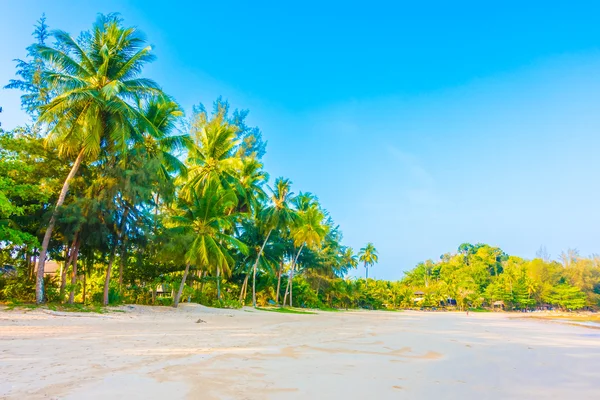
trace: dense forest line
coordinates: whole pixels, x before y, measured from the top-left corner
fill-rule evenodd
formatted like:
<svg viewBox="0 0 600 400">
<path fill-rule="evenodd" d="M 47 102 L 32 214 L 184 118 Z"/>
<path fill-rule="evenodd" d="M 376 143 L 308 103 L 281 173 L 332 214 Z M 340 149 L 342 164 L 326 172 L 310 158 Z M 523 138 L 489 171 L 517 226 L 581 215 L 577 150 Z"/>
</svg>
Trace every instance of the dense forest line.
<svg viewBox="0 0 600 400">
<path fill-rule="evenodd" d="M 0 266 L 0 300 L 17 302 L 128 303 L 176 305 L 182 300 L 222 307 L 284 305 L 317 308 L 364 308 L 385 309 L 435 307 L 526 309 L 551 306 L 563 309 L 597 308 L 600 304 L 600 257 L 585 258 L 571 250 L 554 262 L 542 251 L 533 261 L 507 255 L 500 248 L 482 244 L 463 244 L 455 252 L 442 255 L 439 260 L 422 262 L 396 282 L 368 279 L 368 269 L 378 262 L 378 252 L 371 242 L 357 252 L 344 244 L 341 230 L 312 193 L 294 193 L 291 180 L 279 176 L 272 185 L 261 161 L 267 149 L 259 128 L 246 125 L 247 110 L 232 110 L 227 102 L 218 98 L 209 110 L 200 104 L 186 117 L 180 105 L 144 74 L 144 66 L 155 60 L 150 47 L 136 28 L 127 27 L 118 15 L 100 15 L 91 29 L 74 37 L 63 31 L 50 32 L 44 17 L 37 23 L 26 60 L 17 60 L 17 78 L 5 87 L 22 91 L 22 105 L 31 118 L 31 124 L 8 131 L 0 130 Z M 358 266 L 365 267 L 365 279 L 348 279 L 348 272 Z M 60 270 L 55 275 L 44 274 L 47 260 L 59 262 Z"/>
</svg>

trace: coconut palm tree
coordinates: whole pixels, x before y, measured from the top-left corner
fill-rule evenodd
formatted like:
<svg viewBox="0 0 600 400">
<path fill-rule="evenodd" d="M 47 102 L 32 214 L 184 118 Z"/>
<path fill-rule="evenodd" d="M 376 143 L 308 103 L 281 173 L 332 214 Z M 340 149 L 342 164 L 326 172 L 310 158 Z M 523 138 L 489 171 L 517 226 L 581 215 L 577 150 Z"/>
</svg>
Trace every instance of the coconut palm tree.
<svg viewBox="0 0 600 400">
<path fill-rule="evenodd" d="M 124 28 L 120 20 L 113 15 L 105 16 L 100 15 L 86 40 L 77 41 L 64 31 L 55 31 L 54 36 L 58 45 L 54 48 L 42 45 L 38 46 L 38 54 L 51 65 L 52 70 L 43 73 L 43 77 L 56 95 L 49 103 L 40 107 L 39 123 L 49 126 L 47 141 L 51 145 L 57 145 L 64 156 L 77 156 L 64 183 L 44 236 L 39 259 L 36 287 L 36 302 L 41 303 L 44 298 L 43 280 L 45 259 L 59 209 L 64 202 L 69 189 L 69 185 L 84 159 L 95 160 L 102 151 L 112 152 L 118 149 L 124 153 L 131 140 L 137 139 L 135 122 L 141 120 L 149 131 L 156 131 L 155 127 L 143 117 L 132 101 L 161 91 L 152 80 L 139 77 L 144 66 L 155 58 L 136 28 Z"/>
<path fill-rule="evenodd" d="M 316 205 L 312 205 L 305 211 L 301 211 L 299 215 L 299 222 L 292 232 L 292 237 L 295 247 L 300 248 L 292 262 L 289 279 L 290 306 L 293 306 L 293 278 L 298 259 L 302 251 L 305 247 L 316 248 L 320 246 L 328 231 L 328 226 L 323 223 L 325 217 L 322 211 Z"/>
<path fill-rule="evenodd" d="M 358 263 L 357 257 L 354 253 L 354 250 L 350 247 L 344 247 L 341 254 L 341 267 L 340 269 L 342 274 L 345 275 L 349 270 L 357 267 Z"/>
<path fill-rule="evenodd" d="M 192 199 L 195 193 L 202 193 L 213 188 L 236 188 L 239 184 L 239 173 L 243 168 L 242 159 L 235 155 L 235 150 L 240 141 L 236 139 L 238 127 L 228 122 L 225 116 L 226 110 L 221 109 L 209 119 L 205 111 L 196 112 L 190 128 L 190 134 L 192 142 L 188 152 L 187 162 L 188 172 L 181 192 L 182 198 Z"/>
<path fill-rule="evenodd" d="M 256 159 L 251 157 L 242 159 L 242 167 L 237 180 L 237 191 L 240 198 L 239 211 L 254 215 L 259 211 L 260 205 L 266 201 L 267 195 L 262 186 L 269 180 L 269 175 L 263 169 L 263 164 Z"/>
<path fill-rule="evenodd" d="M 378 262 L 378 253 L 376 249 L 372 243 L 368 243 L 365 247 L 361 248 L 358 255 L 359 257 L 359 261 L 363 263 L 366 270 L 366 279 L 365 281 L 368 285 L 368 268 Z"/>
<path fill-rule="evenodd" d="M 298 219 L 297 215 L 291 207 L 291 201 L 294 194 L 290 191 L 291 181 L 280 177 L 275 182 L 275 188 L 272 192 L 271 200 L 271 204 L 260 212 L 259 220 L 267 234 L 259 251 L 253 267 L 253 279 L 252 283 L 253 289 L 253 307 L 256 307 L 256 275 L 258 264 L 269 238 L 274 230 L 279 230 L 290 225 Z"/>
<path fill-rule="evenodd" d="M 231 231 L 237 217 L 234 211 L 238 202 L 236 194 L 233 190 L 216 189 L 207 191 L 202 195 L 192 192 L 192 202 L 182 202 L 171 221 L 175 226 L 175 230 L 185 235 L 189 235 L 191 242 L 185 254 L 185 271 L 178 291 L 174 300 L 174 308 L 178 305 L 191 265 L 205 269 L 216 268 L 218 291 L 220 274 L 228 275 L 234 264 L 234 260 L 230 253 L 231 249 L 235 248 L 243 254 L 248 254 L 248 246 L 227 232 Z"/>
</svg>

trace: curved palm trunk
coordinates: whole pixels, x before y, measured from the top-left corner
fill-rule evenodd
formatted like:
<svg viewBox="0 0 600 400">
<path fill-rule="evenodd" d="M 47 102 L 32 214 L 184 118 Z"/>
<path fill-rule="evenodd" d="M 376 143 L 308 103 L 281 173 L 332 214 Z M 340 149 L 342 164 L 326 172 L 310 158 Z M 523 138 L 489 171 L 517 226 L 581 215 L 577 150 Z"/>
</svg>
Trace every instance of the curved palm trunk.
<svg viewBox="0 0 600 400">
<path fill-rule="evenodd" d="M 44 302 L 44 272 L 45 260 L 50 241 L 58 214 L 58 210 L 63 204 L 69 189 L 70 183 L 72 179 L 76 174 L 81 164 L 84 157 L 84 150 L 81 150 L 76 159 L 68 175 L 63 184 L 61 191 L 44 236 L 40 252 L 36 280 L 36 303 L 40 304 Z"/>
<path fill-rule="evenodd" d="M 249 278 L 249 274 L 246 274 L 246 275 L 243 282 L 242 288 L 241 288 L 239 300 L 241 304 L 244 301 L 247 289 L 247 286 Z"/>
<path fill-rule="evenodd" d="M 256 308 L 256 276 L 257 268 L 260 258 L 261 257 L 267 242 L 272 232 L 272 228 L 268 233 L 262 245 L 256 260 L 253 267 L 253 279 L 252 283 L 253 293 L 253 307 Z"/>
<path fill-rule="evenodd" d="M 190 263 L 186 263 L 186 266 L 182 280 L 179 288 L 174 299 L 173 308 L 177 308 L 183 291 L 188 274 L 189 273 Z"/>
<path fill-rule="evenodd" d="M 278 279 L 276 295 L 276 303 L 279 304 L 280 290 L 281 279 L 283 268 L 283 259 L 280 263 L 280 267 L 278 273 Z"/>
<path fill-rule="evenodd" d="M 290 273 L 290 307 L 293 307 L 293 280 L 295 267 L 299 256 L 304 247 L 304 244 L 302 244 L 292 264 L 292 267 Z"/>
<path fill-rule="evenodd" d="M 287 299 L 289 292 L 290 284 L 290 280 L 288 277 L 288 280 L 285 291 L 284 296 L 283 303 L 283 307 L 285 307 L 287 300 Z"/>
<path fill-rule="evenodd" d="M 364 266 L 366 270 L 366 272 L 365 287 L 369 286 L 368 285 L 368 266 L 366 262 L 365 261 Z"/>
</svg>

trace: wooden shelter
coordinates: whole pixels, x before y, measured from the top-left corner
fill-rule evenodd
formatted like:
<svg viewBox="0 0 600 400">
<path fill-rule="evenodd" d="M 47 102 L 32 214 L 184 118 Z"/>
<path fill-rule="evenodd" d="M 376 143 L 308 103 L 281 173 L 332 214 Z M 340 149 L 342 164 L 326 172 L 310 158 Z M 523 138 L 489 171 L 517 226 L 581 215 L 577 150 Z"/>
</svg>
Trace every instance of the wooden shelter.
<svg viewBox="0 0 600 400">
<path fill-rule="evenodd" d="M 499 300 L 492 303 L 493 308 L 495 309 L 497 308 L 504 309 L 505 305 L 503 301 Z"/>
</svg>

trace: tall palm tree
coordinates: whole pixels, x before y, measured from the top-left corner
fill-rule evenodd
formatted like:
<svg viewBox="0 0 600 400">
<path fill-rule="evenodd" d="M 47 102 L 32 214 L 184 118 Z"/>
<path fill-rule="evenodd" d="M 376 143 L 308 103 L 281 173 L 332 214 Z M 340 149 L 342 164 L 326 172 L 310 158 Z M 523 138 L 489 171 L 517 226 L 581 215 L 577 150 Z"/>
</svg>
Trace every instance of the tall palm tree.
<svg viewBox="0 0 600 400">
<path fill-rule="evenodd" d="M 233 190 L 216 189 L 207 192 L 203 195 L 193 192 L 191 202 L 181 204 L 177 214 L 172 217 L 172 222 L 175 226 L 175 230 L 190 236 L 191 242 L 185 255 L 186 268 L 179 289 L 174 300 L 174 308 L 178 305 L 191 265 L 201 268 L 215 268 L 219 280 L 221 272 L 225 275 L 229 274 L 231 268 L 234 264 L 234 260 L 230 253 L 232 247 L 238 250 L 243 254 L 248 254 L 248 249 L 246 245 L 229 233 L 237 217 L 234 211 L 238 201 L 236 194 Z"/>
<path fill-rule="evenodd" d="M 57 95 L 47 104 L 40 107 L 39 123 L 49 125 L 48 144 L 57 144 L 62 154 L 68 156 L 77 155 L 60 193 L 42 242 L 37 273 L 36 300 L 40 304 L 44 298 L 43 280 L 45 259 L 59 209 L 64 202 L 69 189 L 69 185 L 84 159 L 95 160 L 102 151 L 125 150 L 129 142 L 136 138 L 134 126 L 136 120 L 145 120 L 133 103 L 133 99 L 143 98 L 160 90 L 152 80 L 139 77 L 144 65 L 154 59 L 150 49 L 135 28 L 126 28 L 113 16 L 100 16 L 89 33 L 88 40 L 78 41 L 62 30 L 54 32 L 57 48 L 39 45 L 38 54 L 52 66 L 52 70 L 44 72 L 43 77 Z M 149 131 L 157 130 L 151 123 L 143 121 Z"/>
<path fill-rule="evenodd" d="M 298 224 L 294 229 L 292 235 L 294 246 L 300 247 L 295 257 L 292 261 L 289 280 L 290 306 L 293 306 L 293 283 L 294 271 L 296 267 L 298 259 L 302 251 L 305 247 L 316 248 L 320 246 L 328 231 L 328 226 L 323 223 L 325 217 L 322 211 L 315 205 L 311 205 L 308 209 L 300 212 L 300 220 Z"/>
<path fill-rule="evenodd" d="M 361 248 L 358 255 L 359 257 L 359 261 L 364 263 L 364 266 L 366 270 L 366 279 L 365 281 L 368 285 L 368 268 L 378 262 L 378 253 L 376 249 L 372 243 L 368 243 L 365 247 Z"/>
<path fill-rule="evenodd" d="M 258 264 L 269 238 L 274 230 L 278 230 L 290 225 L 297 219 L 297 215 L 290 205 L 293 194 L 290 190 L 291 181 L 280 177 L 275 182 L 275 188 L 272 192 L 271 200 L 271 204 L 260 213 L 259 219 L 262 223 L 267 234 L 259 251 L 253 267 L 253 279 L 252 283 L 253 289 L 253 307 L 256 307 L 256 275 Z"/>
</svg>

